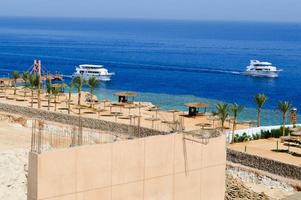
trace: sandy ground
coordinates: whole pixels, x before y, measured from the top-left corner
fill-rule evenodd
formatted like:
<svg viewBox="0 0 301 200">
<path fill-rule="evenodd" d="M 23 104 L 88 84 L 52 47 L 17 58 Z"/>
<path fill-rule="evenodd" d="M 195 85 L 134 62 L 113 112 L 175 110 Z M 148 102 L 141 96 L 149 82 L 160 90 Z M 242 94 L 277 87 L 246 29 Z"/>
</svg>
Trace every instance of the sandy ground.
<svg viewBox="0 0 301 200">
<path fill-rule="evenodd" d="M 27 181 L 26 175 L 28 159 L 28 153 L 30 145 L 30 129 L 22 127 L 21 125 L 9 123 L 7 120 L 0 121 L 0 200 L 26 200 L 26 194 L 27 187 L 26 183 Z"/>
<path fill-rule="evenodd" d="M 294 165 L 301 166 L 301 157 L 294 156 L 290 154 L 283 152 L 276 152 L 271 150 L 275 150 L 277 145 L 277 140 L 278 142 L 279 147 L 278 145 L 279 150 L 287 150 L 288 148 L 289 147 L 283 145 L 283 143 L 281 143 L 279 139 L 259 139 L 261 140 L 256 140 L 228 145 L 228 148 L 239 151 L 244 152 L 246 146 L 246 152 L 250 154 L 256 155 L 267 158 Z M 290 151 L 295 152 L 301 154 L 301 148 L 299 147 L 294 147 L 290 146 Z"/>
<path fill-rule="evenodd" d="M 28 154 L 30 147 L 31 128 L 24 127 L 20 123 L 22 120 L 16 116 L 11 117 L 0 113 L 0 200 L 26 200 L 26 181 Z M 293 189 L 288 185 L 283 183 L 278 182 L 267 177 L 259 177 L 252 173 L 231 168 L 227 170 L 227 174 L 231 175 L 235 180 L 233 181 L 239 181 L 243 183 L 246 188 L 248 188 L 256 193 L 261 193 L 263 192 L 269 196 L 274 198 L 278 196 L 283 197 L 293 193 Z M 56 123 L 51 123 L 50 126 L 56 126 Z M 18 121 L 19 123 L 14 123 L 13 120 Z"/>
<path fill-rule="evenodd" d="M 91 113 L 92 110 L 89 108 L 89 104 L 85 102 L 85 97 L 88 93 L 82 92 L 82 100 L 81 98 L 82 105 L 88 107 L 81 110 L 81 115 L 87 117 L 97 118 L 108 121 L 114 121 L 120 123 L 136 125 L 138 124 L 138 118 L 128 118 L 134 115 L 141 116 L 141 126 L 162 131 L 170 131 L 175 128 L 174 121 L 181 121 L 186 131 L 202 129 L 198 124 L 205 123 L 210 124 L 209 128 L 213 128 L 220 127 L 219 120 L 215 119 L 208 113 L 195 117 L 181 117 L 188 114 L 185 112 L 172 112 L 164 110 L 155 111 L 150 109 L 155 106 L 147 102 L 135 102 L 136 107 L 131 109 L 129 105 L 124 105 L 120 106 L 114 102 L 109 101 L 104 103 L 103 100 L 93 106 L 99 111 Z M 17 105 L 30 107 L 31 103 L 31 93 L 28 91 L 24 102 L 24 91 L 22 88 L 18 88 L 17 95 L 13 95 L 13 89 L 0 90 L 0 102 Z M 66 109 L 68 106 L 67 102 L 68 98 L 68 94 L 61 94 L 57 99 L 57 112 L 68 113 Z M 72 93 L 72 110 L 71 114 L 78 115 L 77 100 L 77 93 Z M 48 101 L 46 94 L 42 94 L 42 105 L 41 109 L 48 110 Z M 37 96 L 35 92 L 33 108 L 37 108 Z M 54 112 L 54 98 L 52 98 L 50 110 Z M 239 124 L 236 129 L 246 128 L 249 126 Z M 229 122 L 225 123 L 226 128 L 232 128 L 232 124 Z M 113 116 L 111 112 L 120 114 L 120 116 Z M 139 105 L 142 106 L 139 110 Z"/>
</svg>

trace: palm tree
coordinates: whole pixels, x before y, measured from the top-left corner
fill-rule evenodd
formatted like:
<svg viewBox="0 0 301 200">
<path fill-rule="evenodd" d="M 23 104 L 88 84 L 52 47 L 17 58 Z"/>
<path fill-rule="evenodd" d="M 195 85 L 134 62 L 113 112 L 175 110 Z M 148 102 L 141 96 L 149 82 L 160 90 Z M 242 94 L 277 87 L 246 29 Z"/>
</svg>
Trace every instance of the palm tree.
<svg viewBox="0 0 301 200">
<path fill-rule="evenodd" d="M 20 73 L 17 71 L 13 71 L 11 75 L 12 79 L 13 79 L 14 87 L 14 95 L 16 95 L 16 93 L 17 87 L 16 89 L 17 85 L 17 79 L 21 78 L 20 77 Z"/>
<path fill-rule="evenodd" d="M 29 80 L 31 92 L 31 107 L 33 107 L 33 106 L 34 90 L 38 88 L 38 86 L 40 83 L 40 76 L 39 76 L 35 74 L 34 74 L 30 76 Z"/>
<path fill-rule="evenodd" d="M 51 79 L 47 79 L 46 86 L 47 93 L 48 99 L 48 110 L 50 110 L 51 99 L 52 91 L 52 84 Z"/>
<path fill-rule="evenodd" d="M 72 82 L 70 82 L 68 86 L 69 91 L 68 100 L 68 114 L 70 114 L 71 108 L 70 110 L 71 103 L 72 93 L 74 86 Z"/>
<path fill-rule="evenodd" d="M 224 123 L 226 120 L 229 114 L 229 105 L 224 103 L 219 103 L 216 105 L 217 113 L 221 121 L 221 129 L 223 133 L 224 130 Z"/>
<path fill-rule="evenodd" d="M 54 96 L 54 105 L 55 103 L 54 111 L 58 110 L 57 109 L 57 97 L 60 93 L 61 89 L 60 87 L 55 87 L 52 89 L 52 93 Z"/>
<path fill-rule="evenodd" d="M 282 114 L 282 118 L 283 122 L 282 132 L 283 136 L 285 135 L 285 131 L 286 117 L 287 112 L 291 109 L 292 105 L 287 101 L 279 101 L 277 108 Z"/>
<path fill-rule="evenodd" d="M 257 107 L 257 126 L 260 127 L 261 123 L 261 112 L 264 105 L 267 99 L 267 97 L 263 94 L 257 94 L 254 98 L 254 102 L 256 103 Z"/>
<path fill-rule="evenodd" d="M 24 102 L 26 97 L 27 91 L 28 86 L 29 88 L 30 73 L 29 72 L 25 72 L 22 74 L 22 78 L 24 82 Z"/>
<path fill-rule="evenodd" d="M 38 81 L 37 83 L 37 87 L 38 95 L 37 94 L 38 98 L 38 107 L 40 110 L 41 106 L 41 84 L 42 86 L 41 78 L 41 74 L 37 74 L 38 78 L 39 83 Z"/>
<path fill-rule="evenodd" d="M 85 81 L 84 80 L 82 76 L 77 76 L 73 78 L 72 83 L 74 87 L 76 87 L 78 94 L 78 102 L 79 110 L 79 114 L 81 114 L 81 108 L 80 110 L 81 102 L 81 94 L 82 88 L 84 84 Z"/>
<path fill-rule="evenodd" d="M 234 134 L 236 127 L 238 115 L 241 113 L 244 108 L 242 105 L 237 105 L 239 104 L 235 103 L 230 107 L 230 111 L 232 112 L 233 116 L 233 121 L 232 136 L 232 144 L 234 141 Z"/>
<path fill-rule="evenodd" d="M 94 89 L 99 85 L 99 81 L 97 80 L 95 76 L 93 76 L 89 78 L 87 84 L 89 86 L 90 90 L 90 95 L 91 103 L 90 107 L 93 108 L 94 102 L 93 98 L 94 94 Z"/>
</svg>

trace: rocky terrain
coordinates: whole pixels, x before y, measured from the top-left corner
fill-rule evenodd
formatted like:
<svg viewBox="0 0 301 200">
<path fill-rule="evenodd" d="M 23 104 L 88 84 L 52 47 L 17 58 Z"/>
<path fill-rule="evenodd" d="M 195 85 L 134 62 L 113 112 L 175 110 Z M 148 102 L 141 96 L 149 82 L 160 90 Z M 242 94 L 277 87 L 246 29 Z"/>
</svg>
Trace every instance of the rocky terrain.
<svg viewBox="0 0 301 200">
<path fill-rule="evenodd" d="M 235 178 L 231 175 L 227 175 L 226 182 L 226 191 L 225 200 L 255 200 L 253 199 L 260 200 L 266 200 L 270 199 L 268 196 L 263 193 L 259 194 L 255 192 L 244 186 L 242 182 Z"/>
<path fill-rule="evenodd" d="M 228 167 L 226 173 L 227 174 L 226 185 L 227 185 L 226 190 L 226 195 L 225 199 L 229 200 L 232 199 L 241 199 L 250 200 L 256 199 L 260 200 L 265 199 L 271 199 L 275 200 L 284 198 L 297 192 L 295 188 L 288 184 L 283 182 L 278 181 L 267 176 L 256 174 L 252 172 L 243 170 L 239 168 L 233 167 Z"/>
</svg>

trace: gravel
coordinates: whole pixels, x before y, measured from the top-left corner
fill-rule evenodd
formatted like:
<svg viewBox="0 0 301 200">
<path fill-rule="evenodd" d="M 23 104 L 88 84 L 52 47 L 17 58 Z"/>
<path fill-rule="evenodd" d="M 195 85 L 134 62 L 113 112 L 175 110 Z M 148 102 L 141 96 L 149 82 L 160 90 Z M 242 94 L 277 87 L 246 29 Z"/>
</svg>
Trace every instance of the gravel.
<svg viewBox="0 0 301 200">
<path fill-rule="evenodd" d="M 242 182 L 232 176 L 233 175 L 227 174 L 226 181 L 226 189 L 225 200 L 265 200 L 269 200 L 269 197 L 262 193 L 260 194 L 256 193 L 244 186 Z"/>
</svg>

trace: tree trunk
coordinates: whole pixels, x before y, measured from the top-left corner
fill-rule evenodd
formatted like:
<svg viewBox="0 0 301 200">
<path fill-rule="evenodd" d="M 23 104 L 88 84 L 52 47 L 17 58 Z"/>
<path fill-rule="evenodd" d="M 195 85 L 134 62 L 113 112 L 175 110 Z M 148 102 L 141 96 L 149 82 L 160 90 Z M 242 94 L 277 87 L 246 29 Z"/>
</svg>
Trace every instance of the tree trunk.
<svg viewBox="0 0 301 200">
<path fill-rule="evenodd" d="M 283 114 L 283 126 L 282 135 L 285 136 L 285 122 L 286 124 L 285 120 L 286 121 L 285 117 L 286 119 L 285 114 Z"/>
<path fill-rule="evenodd" d="M 236 127 L 236 118 L 234 118 L 233 123 L 232 135 L 232 139 L 231 143 L 234 143 L 234 139 L 235 133 L 234 134 Z"/>
<path fill-rule="evenodd" d="M 14 82 L 14 95 L 16 95 L 16 88 L 17 90 L 16 85 L 16 79 Z"/>
<path fill-rule="evenodd" d="M 50 109 L 51 98 L 50 93 L 48 93 L 48 112 Z"/>
<path fill-rule="evenodd" d="M 54 100 L 55 106 L 55 112 L 57 109 L 57 96 L 55 94 L 55 102 Z"/>
<path fill-rule="evenodd" d="M 34 91 L 32 89 L 31 94 L 31 107 L 33 107 L 33 103 L 34 93 L 33 95 Z"/>
<path fill-rule="evenodd" d="M 38 106 L 39 110 L 41 107 L 41 103 L 40 99 L 41 93 L 40 89 L 38 89 Z"/>
<path fill-rule="evenodd" d="M 260 114 L 261 116 L 261 111 L 262 110 L 258 109 L 257 123 L 257 127 L 260 127 L 261 125 L 261 119 Z"/>
<path fill-rule="evenodd" d="M 221 130 L 223 134 L 224 132 L 224 121 L 222 121 L 221 124 Z"/>
<path fill-rule="evenodd" d="M 78 102 L 79 110 L 79 114 L 81 114 L 81 91 L 79 91 L 78 94 Z"/>
<path fill-rule="evenodd" d="M 71 91 L 69 91 L 69 95 L 68 104 L 68 114 L 70 114 L 70 110 L 71 98 Z"/>
</svg>

